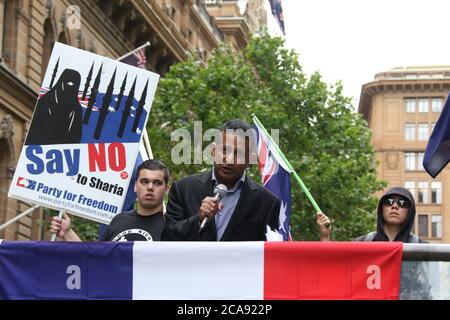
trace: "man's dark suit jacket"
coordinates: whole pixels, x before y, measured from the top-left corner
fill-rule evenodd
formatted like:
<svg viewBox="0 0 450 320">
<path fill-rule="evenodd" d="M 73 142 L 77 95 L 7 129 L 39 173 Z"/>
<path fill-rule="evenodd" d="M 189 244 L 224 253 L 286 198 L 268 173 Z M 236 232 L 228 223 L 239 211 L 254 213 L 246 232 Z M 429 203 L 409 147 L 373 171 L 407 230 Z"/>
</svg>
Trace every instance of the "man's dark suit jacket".
<svg viewBox="0 0 450 320">
<path fill-rule="evenodd" d="M 213 196 L 214 183 L 212 179 L 212 171 L 205 173 L 188 176 L 177 181 L 171 186 L 165 219 L 165 226 L 161 235 L 161 240 L 182 241 L 217 241 L 216 225 L 213 218 L 199 233 L 200 222 L 198 213 L 203 199 L 207 196 Z M 266 225 L 268 225 L 273 229 L 278 228 L 278 222 L 280 206 L 279 200 L 267 189 L 256 183 L 246 176 L 238 202 L 220 241 L 265 241 Z"/>
</svg>

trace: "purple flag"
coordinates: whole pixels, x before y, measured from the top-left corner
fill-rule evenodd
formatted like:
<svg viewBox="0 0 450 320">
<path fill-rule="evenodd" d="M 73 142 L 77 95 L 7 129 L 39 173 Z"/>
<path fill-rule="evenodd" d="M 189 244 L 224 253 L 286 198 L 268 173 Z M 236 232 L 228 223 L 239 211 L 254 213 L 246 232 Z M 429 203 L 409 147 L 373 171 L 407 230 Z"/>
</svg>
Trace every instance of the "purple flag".
<svg viewBox="0 0 450 320">
<path fill-rule="evenodd" d="M 444 104 L 443 109 L 430 137 L 428 142 L 423 161 L 423 165 L 426 171 L 434 178 L 441 172 L 450 160 L 450 93 Z"/>
<path fill-rule="evenodd" d="M 284 35 L 285 34 L 285 30 L 283 14 L 281 2 L 281 0 L 269 0 L 272 12 L 272 13 L 276 19 L 280 27 L 280 28 Z"/>
</svg>

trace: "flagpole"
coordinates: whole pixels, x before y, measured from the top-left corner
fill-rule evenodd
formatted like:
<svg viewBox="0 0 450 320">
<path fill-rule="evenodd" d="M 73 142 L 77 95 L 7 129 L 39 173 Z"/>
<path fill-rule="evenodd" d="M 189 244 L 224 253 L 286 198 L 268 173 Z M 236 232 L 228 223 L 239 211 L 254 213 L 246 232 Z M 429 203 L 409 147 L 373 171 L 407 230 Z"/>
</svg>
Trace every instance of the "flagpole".
<svg viewBox="0 0 450 320">
<path fill-rule="evenodd" d="M 316 211 L 317 212 L 322 212 L 322 211 L 311 194 L 306 186 L 303 182 L 299 175 L 296 172 L 291 164 L 284 155 L 277 144 L 268 133 L 267 131 L 255 114 L 252 114 L 251 116 L 271 142 L 273 146 L 274 146 L 276 150 L 288 167 L 290 171 L 291 171 L 303 190 Z"/>
<path fill-rule="evenodd" d="M 31 213 L 34 214 L 34 211 L 40 207 L 40 205 L 34 205 L 34 206 L 28 209 L 17 216 L 8 221 L 7 220 L 4 224 L 0 225 L 0 230 L 2 230 L 19 220 L 25 216 Z"/>
<path fill-rule="evenodd" d="M 63 217 L 65 210 L 66 209 L 60 209 L 59 211 L 59 215 L 58 216 L 60 222 Z M 57 233 L 54 233 L 51 238 L 51 241 L 56 241 Z"/>
<path fill-rule="evenodd" d="M 136 52 L 141 49 L 151 45 L 149 41 L 146 42 L 146 43 L 135 49 L 116 59 L 117 60 L 121 60 L 129 55 L 134 53 L 135 52 Z"/>
<path fill-rule="evenodd" d="M 150 143 L 147 130 L 144 127 L 143 133 L 143 137 L 144 145 L 148 155 L 149 159 L 154 159 L 153 154 Z"/>
</svg>

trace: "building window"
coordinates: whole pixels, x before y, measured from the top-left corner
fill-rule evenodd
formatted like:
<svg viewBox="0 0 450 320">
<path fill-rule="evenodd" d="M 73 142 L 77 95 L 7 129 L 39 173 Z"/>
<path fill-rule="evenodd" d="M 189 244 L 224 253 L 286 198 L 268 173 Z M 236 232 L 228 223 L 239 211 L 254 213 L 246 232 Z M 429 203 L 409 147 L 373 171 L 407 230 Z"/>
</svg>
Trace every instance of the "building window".
<svg viewBox="0 0 450 320">
<path fill-rule="evenodd" d="M 440 182 L 435 181 L 431 182 L 431 202 L 435 204 L 441 204 L 442 200 L 442 187 L 441 182 Z"/>
<path fill-rule="evenodd" d="M 47 19 L 44 24 L 44 41 L 43 46 L 41 75 L 42 79 L 44 78 L 45 74 L 48 64 L 53 46 L 55 41 L 54 40 L 54 30 L 52 26 L 51 21 L 50 19 Z"/>
<path fill-rule="evenodd" d="M 407 141 L 411 141 L 415 140 L 415 124 L 413 123 L 406 123 L 405 126 L 405 140 Z"/>
<path fill-rule="evenodd" d="M 429 137 L 428 128 L 428 124 L 426 123 L 419 123 L 418 128 L 418 140 L 421 141 L 427 141 Z"/>
<path fill-rule="evenodd" d="M 418 203 L 427 203 L 429 202 L 428 197 L 428 182 L 426 181 L 422 181 L 418 182 Z"/>
<path fill-rule="evenodd" d="M 416 100 L 414 99 L 406 99 L 406 112 L 408 113 L 412 113 L 416 112 Z"/>
<path fill-rule="evenodd" d="M 442 238 L 442 219 L 441 215 L 432 215 L 432 226 L 431 234 L 432 238 Z"/>
<path fill-rule="evenodd" d="M 17 30 L 17 19 L 16 10 L 18 6 L 17 1 L 11 0 L 6 0 L 3 4 L 4 11 L 3 12 L 2 40 L 2 47 L 1 58 L 3 58 L 10 68 L 14 68 L 15 64 L 15 58 L 17 38 L 16 34 Z"/>
<path fill-rule="evenodd" d="M 419 237 L 423 237 L 428 238 L 428 215 L 419 214 L 418 227 L 418 231 Z"/>
<path fill-rule="evenodd" d="M 441 112 L 442 110 L 442 99 L 440 98 L 432 98 L 432 112 Z"/>
<path fill-rule="evenodd" d="M 418 161 L 417 166 L 418 170 L 423 171 L 425 170 L 423 166 L 423 162 L 424 154 L 423 152 L 419 152 L 418 155 Z"/>
<path fill-rule="evenodd" d="M 405 170 L 414 170 L 416 169 L 415 164 L 415 153 L 408 152 L 406 153 L 405 154 Z"/>
<path fill-rule="evenodd" d="M 428 112 L 429 110 L 429 104 L 428 99 L 424 98 L 420 98 L 422 99 L 419 99 L 418 107 L 418 111 L 424 113 Z"/>
<path fill-rule="evenodd" d="M 58 38 L 58 42 L 65 44 L 68 44 L 66 35 L 65 34 L 63 30 L 62 33 L 61 31 Z"/>
<path fill-rule="evenodd" d="M 415 190 L 415 182 L 411 181 L 406 181 L 404 187 L 408 190 L 410 191 L 414 198 L 415 199 L 416 199 Z"/>
</svg>

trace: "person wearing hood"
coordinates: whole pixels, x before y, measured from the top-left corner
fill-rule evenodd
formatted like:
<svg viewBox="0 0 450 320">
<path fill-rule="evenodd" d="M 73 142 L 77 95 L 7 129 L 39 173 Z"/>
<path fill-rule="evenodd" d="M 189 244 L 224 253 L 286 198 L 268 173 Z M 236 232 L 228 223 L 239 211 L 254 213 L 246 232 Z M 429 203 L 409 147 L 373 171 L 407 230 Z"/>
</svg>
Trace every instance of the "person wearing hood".
<svg viewBox="0 0 450 320">
<path fill-rule="evenodd" d="M 406 243 L 425 243 L 419 237 L 411 233 L 413 226 L 416 213 L 415 202 L 411 193 L 406 189 L 402 187 L 392 187 L 385 192 L 378 202 L 377 213 L 377 230 L 354 239 L 354 241 L 400 241 Z"/>
</svg>

